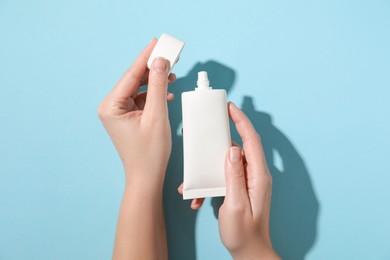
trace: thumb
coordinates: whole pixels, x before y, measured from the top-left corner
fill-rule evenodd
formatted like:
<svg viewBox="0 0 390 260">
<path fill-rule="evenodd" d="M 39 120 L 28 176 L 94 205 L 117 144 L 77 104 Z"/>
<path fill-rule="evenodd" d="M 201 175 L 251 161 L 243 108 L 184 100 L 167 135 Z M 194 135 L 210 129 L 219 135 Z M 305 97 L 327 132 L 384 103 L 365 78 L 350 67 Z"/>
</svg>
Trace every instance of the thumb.
<svg viewBox="0 0 390 260">
<path fill-rule="evenodd" d="M 162 57 L 158 57 L 154 59 L 154 60 L 150 69 L 148 83 L 148 88 L 146 97 L 146 101 L 144 109 L 144 114 L 149 118 L 158 118 L 162 116 L 167 115 L 167 97 L 168 77 L 168 73 L 170 69 L 170 62 Z"/>
<path fill-rule="evenodd" d="M 249 203 L 246 181 L 245 172 L 241 153 L 241 149 L 238 147 L 231 147 L 226 155 L 225 166 L 226 189 L 226 193 L 225 202 L 229 204 L 229 203 L 236 208 L 246 207 Z"/>
</svg>

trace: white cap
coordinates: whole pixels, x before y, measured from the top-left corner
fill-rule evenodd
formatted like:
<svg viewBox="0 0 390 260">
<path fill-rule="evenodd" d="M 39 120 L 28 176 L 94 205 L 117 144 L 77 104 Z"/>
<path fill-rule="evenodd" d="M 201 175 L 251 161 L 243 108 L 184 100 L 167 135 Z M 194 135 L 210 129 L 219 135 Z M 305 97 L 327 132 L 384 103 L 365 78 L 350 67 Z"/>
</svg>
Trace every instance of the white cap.
<svg viewBox="0 0 390 260">
<path fill-rule="evenodd" d="M 168 60 L 169 60 L 170 64 L 171 67 L 169 72 L 170 72 L 175 64 L 178 60 L 181 52 L 184 46 L 184 42 L 176 38 L 165 33 L 162 33 L 151 54 L 147 63 L 148 68 L 150 69 L 152 65 L 153 61 L 156 57 L 162 57 Z"/>
<path fill-rule="evenodd" d="M 208 90 L 213 89 L 210 87 L 210 83 L 208 79 L 208 75 L 206 71 L 202 71 L 198 72 L 197 88 L 194 89 L 199 90 Z"/>
</svg>

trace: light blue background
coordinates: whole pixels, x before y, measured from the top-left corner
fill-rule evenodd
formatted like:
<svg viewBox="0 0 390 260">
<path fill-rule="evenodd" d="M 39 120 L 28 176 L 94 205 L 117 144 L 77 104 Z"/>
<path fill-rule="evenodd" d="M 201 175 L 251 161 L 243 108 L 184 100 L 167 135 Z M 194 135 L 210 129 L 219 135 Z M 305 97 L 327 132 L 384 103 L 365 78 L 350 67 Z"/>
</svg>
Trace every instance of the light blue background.
<svg viewBox="0 0 390 260">
<path fill-rule="evenodd" d="M 178 77 L 186 77 L 196 64 L 212 64 L 211 69 L 226 68 L 234 77 L 225 80 L 233 84 L 228 98 L 243 107 L 244 96 L 251 97 L 255 111 L 262 111 L 263 118 L 272 117 L 273 125 L 281 137 L 269 136 L 288 144 L 291 157 L 274 154 L 274 198 L 272 221 L 279 225 L 271 227 L 275 246 L 284 259 L 390 259 L 389 245 L 390 237 L 390 163 L 390 122 L 390 4 L 389 0 L 355 1 L 210 1 L 38 1 L 0 0 L 0 259 L 107 259 L 111 257 L 116 221 L 124 180 L 120 161 L 96 114 L 99 103 L 151 38 L 167 32 L 185 41 L 186 45 L 175 71 Z M 189 225 L 195 225 L 196 252 L 186 251 L 190 259 L 229 259 L 229 255 L 220 243 L 217 224 L 209 199 L 197 216 L 186 209 L 178 209 L 179 222 L 169 224 L 171 259 L 179 259 L 183 241 L 192 241 Z M 170 106 L 172 114 L 179 115 L 179 95 Z M 187 77 L 186 86 L 174 86 L 180 94 L 180 88 L 192 88 L 191 77 Z M 291 160 L 291 172 L 283 172 L 283 167 Z M 298 199 L 293 202 L 284 200 L 283 194 Z M 179 181 L 181 173 L 177 168 L 172 175 Z M 219 78 L 214 75 L 214 83 L 224 82 L 223 75 Z M 180 136 L 174 150 L 179 154 Z M 253 117 L 255 124 L 261 128 L 262 123 Z M 179 204 L 180 197 L 171 197 Z M 188 202 L 181 202 L 183 207 L 188 207 Z M 302 246 L 303 252 L 293 251 Z"/>
</svg>

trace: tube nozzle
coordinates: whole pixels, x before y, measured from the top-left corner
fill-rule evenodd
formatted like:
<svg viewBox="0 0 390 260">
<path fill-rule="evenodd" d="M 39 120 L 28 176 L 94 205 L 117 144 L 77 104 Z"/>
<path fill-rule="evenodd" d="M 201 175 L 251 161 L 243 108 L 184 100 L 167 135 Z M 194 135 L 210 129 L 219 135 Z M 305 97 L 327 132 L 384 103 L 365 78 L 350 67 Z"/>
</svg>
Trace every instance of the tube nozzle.
<svg viewBox="0 0 390 260">
<path fill-rule="evenodd" d="M 209 80 L 208 79 L 208 75 L 206 71 L 201 71 L 199 72 L 198 73 L 197 88 L 195 89 L 200 90 L 207 90 L 211 89 Z"/>
</svg>

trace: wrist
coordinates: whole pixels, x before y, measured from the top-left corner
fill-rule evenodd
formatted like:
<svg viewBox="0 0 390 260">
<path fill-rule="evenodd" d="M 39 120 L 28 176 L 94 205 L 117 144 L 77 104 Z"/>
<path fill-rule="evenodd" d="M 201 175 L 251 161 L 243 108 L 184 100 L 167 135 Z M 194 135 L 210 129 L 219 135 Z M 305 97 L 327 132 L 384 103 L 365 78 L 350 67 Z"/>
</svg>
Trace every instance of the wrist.
<svg viewBox="0 0 390 260">
<path fill-rule="evenodd" d="M 146 194 L 158 194 L 162 193 L 165 175 L 165 170 L 161 171 L 153 170 L 154 171 L 146 170 L 140 170 L 125 168 L 125 189 L 134 191 L 138 193 Z"/>
<path fill-rule="evenodd" d="M 141 207 L 146 208 L 153 207 L 151 208 L 157 209 L 156 205 L 162 205 L 163 192 L 162 188 L 158 187 L 148 186 L 148 184 L 144 184 L 140 182 L 133 182 L 131 183 L 126 183 L 125 188 L 123 194 L 123 201 L 137 201 L 136 204 Z"/>
</svg>

